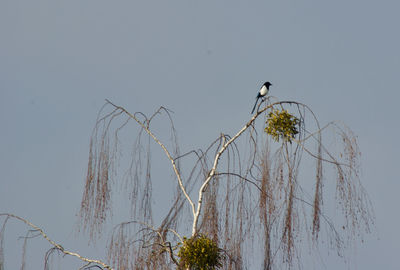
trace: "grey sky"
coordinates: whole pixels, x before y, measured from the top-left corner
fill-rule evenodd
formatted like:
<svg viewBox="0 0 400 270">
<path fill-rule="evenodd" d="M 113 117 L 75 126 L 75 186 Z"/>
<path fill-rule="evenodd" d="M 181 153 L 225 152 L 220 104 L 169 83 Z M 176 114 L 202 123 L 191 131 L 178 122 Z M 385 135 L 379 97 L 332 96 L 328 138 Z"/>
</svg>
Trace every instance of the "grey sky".
<svg viewBox="0 0 400 270">
<path fill-rule="evenodd" d="M 73 238 L 77 212 L 79 208 L 87 162 L 89 139 L 97 113 L 106 98 L 133 111 L 152 112 L 162 104 L 173 111 L 178 134 L 186 151 L 191 146 L 204 147 L 222 131 L 232 134 L 247 120 L 259 87 L 266 79 L 272 82 L 271 94 L 281 99 L 292 99 L 308 104 L 324 123 L 333 120 L 343 120 L 358 135 L 362 156 L 363 174 L 362 181 L 374 204 L 377 230 L 357 250 L 354 264 L 360 269 L 397 269 L 400 217 L 398 213 L 400 180 L 395 167 L 399 164 L 397 139 L 400 133 L 398 112 L 400 66 L 399 1 L 343 1 L 239 1 L 235 0 L 211 1 L 176 0 L 130 1 L 81 0 L 55 1 L 1 0 L 0 5 L 0 212 L 10 212 L 26 218 L 45 229 L 50 236 L 72 250 L 81 251 L 87 256 L 102 257 L 104 249 L 87 248 L 83 239 Z M 9 237 L 10 248 L 6 254 L 7 269 L 14 269 L 21 253 L 21 242 Z M 327 259 L 323 269 L 337 269 L 336 257 Z M 36 269 L 43 262 L 40 256 L 28 269 Z M 21 233 L 25 227 L 16 225 L 10 232 Z M 30 245 L 42 245 L 39 239 Z M 34 249 L 30 256 L 39 256 Z"/>
</svg>

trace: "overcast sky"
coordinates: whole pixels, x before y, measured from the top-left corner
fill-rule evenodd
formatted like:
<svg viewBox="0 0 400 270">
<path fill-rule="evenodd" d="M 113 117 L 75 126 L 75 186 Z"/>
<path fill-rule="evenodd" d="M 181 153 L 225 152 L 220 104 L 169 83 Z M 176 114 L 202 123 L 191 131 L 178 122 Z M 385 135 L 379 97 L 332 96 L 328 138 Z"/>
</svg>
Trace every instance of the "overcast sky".
<svg viewBox="0 0 400 270">
<path fill-rule="evenodd" d="M 358 246 L 352 262 L 358 270 L 397 269 L 400 237 L 399 191 L 400 179 L 395 167 L 399 165 L 398 138 L 400 133 L 398 112 L 400 67 L 400 2 L 396 0 L 274 1 L 200 0 L 125 0 L 117 1 L 95 0 L 65 1 L 43 0 L 0 0 L 0 212 L 10 212 L 26 218 L 45 229 L 48 234 L 67 248 L 98 258 L 104 257 L 104 248 L 87 248 L 84 238 L 75 238 L 76 213 L 79 209 L 87 163 L 89 139 L 98 112 L 106 98 L 133 111 L 152 112 L 162 104 L 174 111 L 175 124 L 185 151 L 191 146 L 204 147 L 221 132 L 234 133 L 247 120 L 260 84 L 267 80 L 272 82 L 271 94 L 282 100 L 295 100 L 308 104 L 324 123 L 334 120 L 343 120 L 358 136 L 362 157 L 362 181 L 374 205 L 377 230 Z M 17 269 L 21 253 L 21 240 L 15 240 L 19 233 L 24 235 L 26 227 L 14 222 L 7 229 L 11 236 L 5 240 L 10 248 L 6 252 L 6 269 Z M 27 269 L 39 269 L 44 259 L 32 250 L 27 254 L 36 258 Z M 338 270 L 337 259 L 329 259 L 315 268 Z M 43 241 L 36 239 L 30 243 L 31 247 L 48 247 Z"/>
</svg>

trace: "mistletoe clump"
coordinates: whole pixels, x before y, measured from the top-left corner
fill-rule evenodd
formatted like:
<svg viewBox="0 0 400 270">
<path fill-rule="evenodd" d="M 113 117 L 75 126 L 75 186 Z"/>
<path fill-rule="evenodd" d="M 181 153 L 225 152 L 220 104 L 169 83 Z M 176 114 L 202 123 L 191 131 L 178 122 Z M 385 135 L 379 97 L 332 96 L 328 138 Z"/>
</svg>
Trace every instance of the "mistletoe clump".
<svg viewBox="0 0 400 270">
<path fill-rule="evenodd" d="M 295 135 L 298 134 L 298 126 L 300 121 L 298 118 L 291 114 L 286 110 L 279 110 L 277 109 L 270 112 L 267 119 L 266 124 L 265 132 L 270 135 L 271 135 L 274 140 L 277 141 L 280 139 L 291 143 L 292 139 L 294 139 Z"/>
<path fill-rule="evenodd" d="M 183 244 L 178 253 L 178 255 L 180 258 L 180 265 L 181 269 L 202 270 L 213 270 L 222 267 L 222 257 L 221 250 L 215 242 L 211 239 L 204 235 L 200 234 L 200 235 L 189 238 L 190 239 L 184 238 Z"/>
</svg>

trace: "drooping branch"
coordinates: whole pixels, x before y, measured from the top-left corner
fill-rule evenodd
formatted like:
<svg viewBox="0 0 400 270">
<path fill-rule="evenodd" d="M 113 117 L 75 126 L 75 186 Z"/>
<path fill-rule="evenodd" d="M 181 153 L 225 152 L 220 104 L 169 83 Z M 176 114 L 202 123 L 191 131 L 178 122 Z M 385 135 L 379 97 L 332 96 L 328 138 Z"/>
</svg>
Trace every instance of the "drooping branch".
<svg viewBox="0 0 400 270">
<path fill-rule="evenodd" d="M 161 228 L 156 228 L 149 224 L 136 221 L 127 221 L 116 226 L 113 231 L 110 243 L 108 245 L 108 256 L 117 269 L 130 269 L 130 265 L 135 265 L 137 269 L 142 269 L 146 267 L 153 269 L 165 269 L 167 256 L 164 256 L 165 252 L 169 254 L 169 258 L 174 265 L 178 266 L 178 261 L 173 251 L 177 248 L 171 242 L 167 240 L 167 234 L 171 233 L 183 243 L 183 239 L 176 231 L 171 229 L 165 230 Z M 131 225 L 140 225 L 140 229 L 135 233 L 135 237 L 133 239 L 130 235 Z M 143 236 L 139 239 L 136 239 L 136 235 L 140 234 Z"/>
<path fill-rule="evenodd" d="M 342 240 L 333 223 L 323 212 L 323 165 L 331 165 L 338 173 L 337 197 L 344 202 L 345 220 L 353 218 L 353 224 L 358 222 L 356 212 L 364 206 L 356 201 L 366 199 L 355 192 L 359 188 L 350 180 L 358 175 L 352 173 L 356 167 L 354 162 L 358 157 L 351 137 L 343 137 L 347 159 L 338 158 L 329 152 L 322 143 L 322 133 L 331 123 L 321 128 L 313 112 L 304 104 L 292 101 L 279 101 L 270 103 L 268 98 L 265 107 L 260 110 L 232 137 L 223 133 L 205 149 L 190 150 L 184 154 L 180 154 L 179 150 L 171 151 L 150 126 L 150 122 L 162 111 L 166 111 L 173 129 L 173 123 L 167 109 L 162 107 L 149 118 L 141 113 L 131 113 L 107 100 L 107 104 L 111 105 L 113 112 L 104 117 L 107 124 L 116 116 L 123 115 L 139 124 L 139 137 L 133 152 L 140 162 L 142 158 L 140 149 L 143 143 L 140 139 L 143 133 L 148 135 L 147 147 L 152 140 L 159 145 L 171 163 L 177 179 L 176 191 L 172 206 L 156 229 L 134 228 L 140 231 L 133 237 L 129 234 L 133 227 L 127 230 L 123 224 L 118 232 L 118 250 L 111 254 L 112 260 L 127 260 L 125 265 L 137 264 L 146 269 L 166 269 L 176 262 L 174 256 L 164 256 L 168 253 L 172 255 L 177 242 L 182 242 L 182 238 L 166 234 L 174 231 L 187 230 L 187 217 L 182 223 L 182 217 L 185 212 L 184 205 L 188 203 L 193 219 L 191 234 L 208 234 L 223 247 L 227 255 L 228 261 L 225 269 L 244 268 L 244 248 L 261 231 L 265 241 L 262 245 L 265 251 L 264 269 L 272 270 L 281 259 L 289 264 L 298 259 L 301 252 L 298 247 L 299 236 L 306 232 L 309 239 L 317 242 L 321 221 L 327 223 L 327 231 L 337 244 L 338 250 L 342 245 Z M 299 119 L 299 133 L 288 142 L 274 143 L 272 137 L 258 131 L 256 120 L 264 113 L 267 117 L 278 108 L 285 110 L 288 105 L 297 107 Z M 315 182 L 309 186 L 309 182 L 300 183 L 299 177 L 303 152 L 311 160 L 316 162 Z M 180 164 L 189 161 L 194 161 L 185 177 L 180 169 Z M 146 185 L 150 183 L 149 172 L 149 153 L 147 156 Z M 140 189 L 136 174 L 133 180 L 134 193 Z M 308 124 L 312 125 L 310 131 L 305 127 L 306 119 L 311 114 L 313 119 Z M 132 159 L 135 169 L 140 171 L 141 167 Z M 264 147 L 268 148 L 268 154 L 260 154 Z M 261 137 L 264 141 L 265 147 L 259 144 Z M 108 139 L 108 135 L 103 133 L 101 138 Z M 313 189 L 311 193 L 305 187 Z M 193 198 L 193 192 L 199 196 Z M 238 140 L 243 137 L 249 140 Z M 134 244 L 134 248 L 128 249 Z"/>
<path fill-rule="evenodd" d="M 183 183 L 181 175 L 179 171 L 176 163 L 175 160 L 170 153 L 163 143 L 152 133 L 148 126 L 147 126 L 142 122 L 134 115 L 129 112 L 124 108 L 116 105 L 111 102 L 112 101 L 106 100 L 106 102 L 113 106 L 117 109 L 123 112 L 136 121 L 148 134 L 156 143 L 160 145 L 160 146 L 164 151 L 167 157 L 170 161 L 177 178 L 180 188 L 190 205 L 191 206 L 193 215 L 195 214 L 195 206 L 193 202 L 187 192 Z"/>
<path fill-rule="evenodd" d="M 221 156 L 230 145 L 242 134 L 250 127 L 257 117 L 269 108 L 274 105 L 270 105 L 255 114 L 245 125 L 242 129 L 237 132 L 235 136 L 226 141 L 226 136 L 222 133 L 220 137 L 222 139 L 222 143 L 219 150 L 215 156 L 212 167 L 207 177 L 201 186 L 199 190 L 197 208 L 194 214 L 194 219 L 192 229 L 192 236 L 196 235 L 198 222 L 202 207 L 203 199 L 203 195 L 206 188 L 209 183 L 213 178 L 215 176 L 217 167 Z"/>
<path fill-rule="evenodd" d="M 232 137 L 228 141 L 225 134 L 221 134 L 219 138 L 223 140 L 219 150 L 216 154 L 214 158 L 213 165 L 208 175 L 201 186 L 198 193 L 198 199 L 197 208 L 194 214 L 194 219 L 192 229 L 192 237 L 197 233 L 197 228 L 199 217 L 201 213 L 202 206 L 203 200 L 203 195 L 206 188 L 209 183 L 213 178 L 215 176 L 217 167 L 221 156 L 229 146 L 237 140 L 248 128 L 252 126 L 254 122 L 258 117 L 258 116 L 262 114 L 266 111 L 278 105 L 287 104 L 291 104 L 304 105 L 294 101 L 278 101 L 267 105 L 262 109 L 257 111 L 251 119 Z"/>
<path fill-rule="evenodd" d="M 82 261 L 87 263 L 100 265 L 105 269 L 113 270 L 113 268 L 109 265 L 100 260 L 86 258 L 78 253 L 66 250 L 64 247 L 57 243 L 48 236 L 41 228 L 37 226 L 25 219 L 16 215 L 8 213 L 0 213 L 0 216 L 5 216 L 8 218 L 13 218 L 21 221 L 39 233 L 46 240 L 52 245 L 52 248 L 57 250 L 65 255 L 69 255 L 77 258 Z"/>
</svg>

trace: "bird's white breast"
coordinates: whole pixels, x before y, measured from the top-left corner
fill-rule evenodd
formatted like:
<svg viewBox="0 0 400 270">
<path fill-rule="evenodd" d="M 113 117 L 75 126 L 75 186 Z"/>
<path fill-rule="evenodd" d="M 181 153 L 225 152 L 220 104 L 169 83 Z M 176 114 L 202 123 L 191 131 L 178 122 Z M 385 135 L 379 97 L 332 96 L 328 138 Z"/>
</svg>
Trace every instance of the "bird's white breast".
<svg viewBox="0 0 400 270">
<path fill-rule="evenodd" d="M 259 92 L 261 96 L 265 96 L 268 92 L 268 90 L 266 86 L 264 85 L 263 85 L 260 90 Z"/>
</svg>

